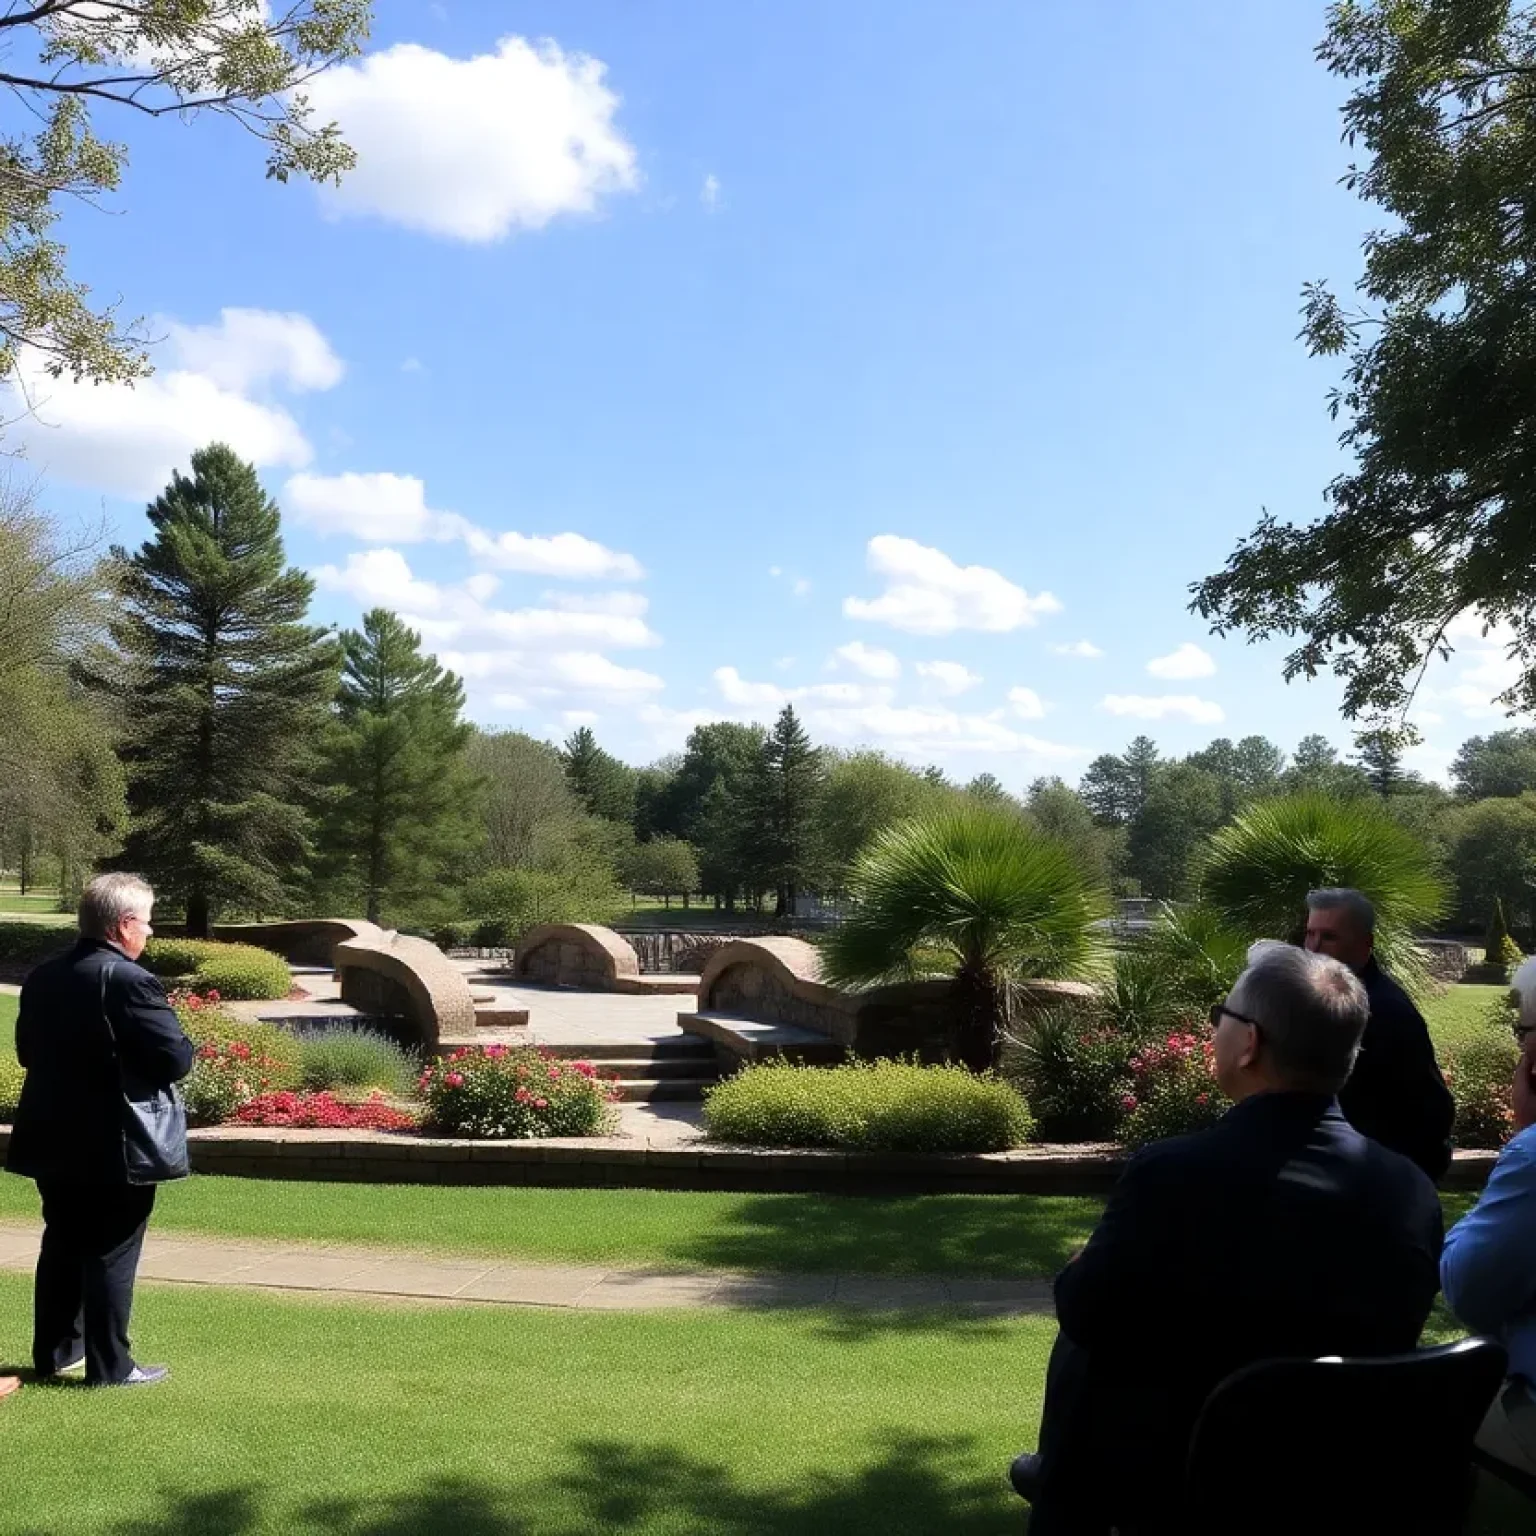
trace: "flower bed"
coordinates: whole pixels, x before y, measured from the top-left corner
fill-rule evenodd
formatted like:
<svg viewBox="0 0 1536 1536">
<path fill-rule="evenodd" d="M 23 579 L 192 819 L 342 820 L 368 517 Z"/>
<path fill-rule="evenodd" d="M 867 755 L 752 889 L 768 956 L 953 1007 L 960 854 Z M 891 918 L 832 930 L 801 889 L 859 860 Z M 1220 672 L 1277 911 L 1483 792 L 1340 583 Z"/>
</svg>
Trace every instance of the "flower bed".
<svg viewBox="0 0 1536 1536">
<path fill-rule="evenodd" d="M 405 1131 L 416 1130 L 418 1115 L 389 1103 L 380 1092 L 361 1102 L 341 1101 L 328 1092 L 284 1092 L 261 1094 L 240 1105 L 233 1113 L 233 1124 L 282 1128 Z"/>
<path fill-rule="evenodd" d="M 1130 1062 L 1132 1085 L 1121 1101 L 1127 1116 L 1121 1126 L 1121 1139 L 1135 1147 L 1165 1137 L 1205 1128 L 1218 1120 L 1228 1104 L 1214 1077 L 1214 1047 L 1210 1034 L 1176 1030 L 1163 1040 L 1147 1044 L 1133 1055 Z"/>
<path fill-rule="evenodd" d="M 423 1070 L 417 1085 L 425 1105 L 423 1127 L 433 1133 L 460 1137 L 503 1139 L 601 1135 L 615 1128 L 615 1104 L 618 1090 L 586 1061 L 564 1061 L 536 1047 L 463 1047 Z"/>
</svg>

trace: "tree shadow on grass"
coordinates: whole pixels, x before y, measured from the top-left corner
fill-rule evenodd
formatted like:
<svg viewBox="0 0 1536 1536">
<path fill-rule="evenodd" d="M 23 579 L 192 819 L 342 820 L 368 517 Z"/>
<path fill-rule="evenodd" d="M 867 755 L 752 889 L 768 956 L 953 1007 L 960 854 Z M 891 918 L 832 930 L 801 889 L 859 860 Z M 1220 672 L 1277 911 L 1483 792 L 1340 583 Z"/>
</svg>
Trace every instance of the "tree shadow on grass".
<svg viewBox="0 0 1536 1536">
<path fill-rule="evenodd" d="M 1003 1278 L 1045 1278 L 1053 1275 L 1086 1240 L 1102 1209 L 1102 1201 L 1089 1197 L 1048 1197 L 1021 1195 L 879 1196 L 800 1196 L 747 1196 L 708 1230 L 677 1242 L 665 1257 L 683 1268 L 806 1273 L 861 1273 L 891 1276 L 939 1274 Z"/>
<path fill-rule="evenodd" d="M 438 1477 L 400 1496 L 325 1499 L 285 1511 L 284 1528 L 335 1536 L 586 1536 L 613 1531 L 697 1532 L 717 1536 L 1015 1536 L 1026 1525 L 1024 1507 L 1007 1491 L 1002 1465 L 995 1476 L 956 1475 L 956 1464 L 971 1457 L 975 1439 L 964 1436 L 893 1435 L 875 1443 L 874 1455 L 851 1469 L 809 1476 L 793 1474 L 765 1488 L 746 1486 L 726 1463 L 683 1450 L 605 1441 L 579 1442 L 570 1448 L 571 1469 L 535 1486 L 508 1490 L 474 1477 Z M 272 1522 L 266 1490 L 249 1486 L 167 1496 L 155 1515 L 113 1524 L 102 1536 L 244 1536 Z"/>
</svg>

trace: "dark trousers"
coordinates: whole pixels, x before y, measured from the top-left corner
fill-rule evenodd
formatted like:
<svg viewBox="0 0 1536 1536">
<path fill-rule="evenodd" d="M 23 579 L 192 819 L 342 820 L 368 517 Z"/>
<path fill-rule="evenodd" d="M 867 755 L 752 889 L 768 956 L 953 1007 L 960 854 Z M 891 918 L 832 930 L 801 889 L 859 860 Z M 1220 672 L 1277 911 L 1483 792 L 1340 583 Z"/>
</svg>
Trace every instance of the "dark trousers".
<svg viewBox="0 0 1536 1536">
<path fill-rule="evenodd" d="M 134 1282 L 146 1228 L 156 1196 L 154 1186 L 88 1184 L 38 1179 L 45 1226 L 35 1278 L 33 1359 L 38 1373 L 49 1374 L 85 1356 L 87 1382 L 112 1383 L 123 1381 L 134 1369 L 128 1334 Z"/>
</svg>

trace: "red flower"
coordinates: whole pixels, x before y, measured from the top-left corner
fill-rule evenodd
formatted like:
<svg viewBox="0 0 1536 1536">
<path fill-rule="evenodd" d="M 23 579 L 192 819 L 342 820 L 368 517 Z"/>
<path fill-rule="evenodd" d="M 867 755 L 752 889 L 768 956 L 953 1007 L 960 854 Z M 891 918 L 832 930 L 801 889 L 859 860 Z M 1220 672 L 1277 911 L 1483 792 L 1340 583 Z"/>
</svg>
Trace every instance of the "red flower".
<svg viewBox="0 0 1536 1536">
<path fill-rule="evenodd" d="M 457 1088 L 462 1086 L 464 1081 L 463 1074 L 456 1072 L 449 1072 L 444 1079 L 445 1085 L 451 1088 Z"/>
</svg>

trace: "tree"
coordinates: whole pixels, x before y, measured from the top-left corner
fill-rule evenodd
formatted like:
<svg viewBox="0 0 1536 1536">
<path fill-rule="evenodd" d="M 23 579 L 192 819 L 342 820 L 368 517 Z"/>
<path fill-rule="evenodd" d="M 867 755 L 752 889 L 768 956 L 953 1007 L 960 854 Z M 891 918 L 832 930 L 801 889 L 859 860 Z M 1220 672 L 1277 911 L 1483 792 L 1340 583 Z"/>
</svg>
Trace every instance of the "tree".
<svg viewBox="0 0 1536 1536">
<path fill-rule="evenodd" d="M 1337 751 L 1325 736 L 1314 734 L 1303 738 L 1281 780 L 1281 788 L 1287 795 L 1322 794 L 1335 798 L 1355 798 L 1371 793 L 1370 784 L 1364 771 L 1356 765 L 1342 762 Z"/>
<path fill-rule="evenodd" d="M 1474 736 L 1462 745 L 1451 764 L 1451 773 L 1457 796 L 1469 800 L 1516 796 L 1536 788 L 1536 728 L 1501 730 L 1486 737 Z"/>
<path fill-rule="evenodd" d="M 397 917 L 443 886 L 475 842 L 478 786 L 464 761 L 471 728 L 460 720 L 464 699 L 461 681 L 420 650 L 420 637 L 390 611 L 377 607 L 364 615 L 361 629 L 342 632 L 343 671 L 336 704 L 336 721 L 327 743 L 325 779 L 332 790 L 323 818 L 319 842 L 322 882 L 362 900 L 367 920 L 379 924 L 386 908 Z"/>
<path fill-rule="evenodd" d="M 732 910 L 748 879 L 748 794 L 766 736 L 761 726 L 718 721 L 692 730 L 668 796 L 668 824 L 694 846 L 700 861 L 701 889 Z"/>
<path fill-rule="evenodd" d="M 484 860 L 497 868 L 551 869 L 561 865 L 585 815 L 568 782 L 560 752 L 547 743 L 517 731 L 473 732 L 465 753 L 469 770 L 483 787 L 479 805 L 484 821 Z"/>
<path fill-rule="evenodd" d="M 1285 766 L 1284 753 L 1264 736 L 1251 735 L 1234 744 L 1227 738 L 1218 738 L 1186 759 L 1189 765 L 1212 774 L 1221 785 L 1223 821 L 1229 820 L 1241 806 L 1275 792 Z"/>
<path fill-rule="evenodd" d="M 97 136 L 91 115 L 98 107 L 119 108 L 129 116 L 190 118 L 209 114 L 233 120 L 267 147 L 267 177 L 284 182 L 294 175 L 333 182 L 355 162 L 334 125 L 316 126 L 303 86 L 315 73 L 360 51 L 370 23 L 370 0 L 298 0 L 271 9 L 261 0 L 37 0 L 0 14 L 0 39 L 7 61 L 3 80 L 31 131 L 6 134 L 0 184 L 0 375 L 12 372 L 24 352 L 37 356 L 48 372 L 103 381 L 130 379 L 148 372 L 141 330 L 121 322 L 115 306 L 93 308 L 88 287 L 70 276 L 67 249 L 52 233 L 63 205 L 91 203 L 119 188 L 127 147 Z"/>
<path fill-rule="evenodd" d="M 984 803 L 999 804 L 1010 801 L 1012 797 L 1008 793 L 999 779 L 990 772 L 985 772 L 974 777 L 965 787 L 964 792 L 971 797 Z"/>
<path fill-rule="evenodd" d="M 748 852 L 758 889 L 773 888 L 776 916 L 794 916 L 797 893 L 813 868 L 814 852 L 812 837 L 816 811 L 825 776 L 823 761 L 798 720 L 792 705 L 786 705 L 762 746 L 756 770 L 748 784 Z"/>
<path fill-rule="evenodd" d="M 1158 749 L 1150 738 L 1140 735 L 1132 741 L 1123 755 L 1103 754 L 1090 764 L 1080 784 L 1080 792 L 1100 824 L 1125 826 L 1134 821 L 1145 803 L 1152 779 L 1161 761 Z"/>
<path fill-rule="evenodd" d="M 693 850 L 686 842 L 667 836 L 658 836 L 648 841 L 636 843 L 621 866 L 621 875 L 631 890 L 642 894 L 662 897 L 668 907 L 673 894 L 681 896 L 686 907 L 689 893 L 699 889 L 699 865 Z"/>
<path fill-rule="evenodd" d="M 1109 889 L 1123 855 L 1123 830 L 1096 825 L 1093 815 L 1082 796 L 1058 777 L 1036 779 L 1029 787 L 1026 804 L 1030 819 L 1044 835 L 1068 848 L 1084 875 L 1097 887 Z"/>
<path fill-rule="evenodd" d="M 1086 975 L 1099 955 L 1093 925 L 1108 907 L 1064 847 L 1044 837 L 1019 816 L 971 801 L 964 800 L 887 829 L 859 859 L 849 880 L 853 904 L 849 917 L 829 935 L 821 950 L 823 975 L 835 985 L 862 987 L 911 978 L 915 951 L 942 951 L 953 968 L 957 1058 L 977 1071 L 996 1066 L 1007 1016 L 1007 985 L 1010 979 Z"/>
<path fill-rule="evenodd" d="M 123 730 L 122 754 L 128 774 L 130 823 L 122 863 L 147 875 L 169 904 L 183 904 L 190 935 L 206 936 L 217 911 L 232 908 L 255 913 L 281 911 L 307 864 L 320 742 L 336 686 L 341 651 L 333 636 L 304 622 L 314 584 L 298 569 L 285 568 L 279 508 L 262 489 L 254 469 L 221 444 L 194 453 L 189 477 L 179 473 L 147 511 L 152 533 L 136 554 L 113 550 L 122 603 L 110 629 L 115 651 L 96 678 L 115 695 Z"/>
<path fill-rule="evenodd" d="M 1374 793 L 1382 799 L 1401 793 L 1422 782 L 1417 775 L 1404 768 L 1402 760 L 1405 735 L 1400 731 L 1382 728 L 1362 731 L 1356 734 L 1356 759 Z"/>
<path fill-rule="evenodd" d="M 1536 372 L 1531 276 L 1536 257 L 1536 7 L 1513 1 L 1351 0 L 1333 6 L 1319 58 L 1353 89 L 1343 110 L 1346 138 L 1370 157 L 1350 169 L 1347 184 L 1385 213 L 1387 226 L 1366 236 L 1360 310 L 1350 310 L 1321 283 L 1305 288 L 1304 335 L 1313 354 L 1344 356 L 1344 380 L 1329 405 L 1346 422 L 1341 441 L 1353 466 L 1328 486 L 1326 516 L 1297 526 L 1266 515 L 1219 572 L 1193 587 L 1193 606 L 1220 633 L 1241 627 L 1252 637 L 1293 636 L 1284 675 L 1312 677 L 1327 666 L 1344 679 L 1345 716 L 1400 719 L 1431 656 L 1447 652 L 1449 626 L 1462 613 L 1506 627 L 1521 674 L 1502 699 L 1512 710 L 1536 708 L 1536 563 L 1530 559 L 1530 529 L 1536 521 L 1531 379 Z"/>
<path fill-rule="evenodd" d="M 1195 882 L 1197 856 L 1208 838 L 1226 819 L 1227 807 L 1221 778 L 1188 762 L 1164 764 L 1153 779 L 1141 812 L 1129 826 L 1125 864 L 1145 895 L 1167 899 L 1188 896 Z"/>
<path fill-rule="evenodd" d="M 882 830 L 947 801 L 954 791 L 935 786 L 926 775 L 875 750 L 862 750 L 828 757 L 824 786 L 818 801 L 813 835 L 817 881 L 827 890 L 841 895 L 856 859 Z"/>
<path fill-rule="evenodd" d="M 658 835 L 679 836 L 677 782 L 683 759 L 681 754 L 672 754 L 640 769 L 636 772 L 636 786 L 634 824 L 637 837 L 644 841 Z"/>
<path fill-rule="evenodd" d="M 1518 797 L 1483 800 L 1459 807 L 1450 815 L 1448 863 L 1456 884 L 1457 918 L 1467 927 L 1481 926 L 1496 903 L 1500 904 L 1509 921 L 1528 935 L 1536 924 L 1536 792 L 1528 792 Z"/>
<path fill-rule="evenodd" d="M 635 813 L 636 777 L 634 770 L 599 747 L 590 727 L 582 726 L 567 739 L 562 753 L 569 784 L 588 813 L 613 821 L 632 825 Z"/>
</svg>

